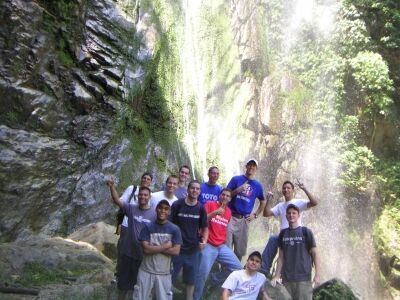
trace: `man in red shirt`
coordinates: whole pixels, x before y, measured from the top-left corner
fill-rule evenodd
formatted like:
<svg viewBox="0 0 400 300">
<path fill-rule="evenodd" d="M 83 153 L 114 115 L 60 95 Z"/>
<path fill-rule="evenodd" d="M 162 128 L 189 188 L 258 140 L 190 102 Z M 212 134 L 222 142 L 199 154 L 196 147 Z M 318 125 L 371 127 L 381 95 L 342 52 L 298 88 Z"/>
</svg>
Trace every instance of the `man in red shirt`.
<svg viewBox="0 0 400 300">
<path fill-rule="evenodd" d="M 227 235 L 227 227 L 232 215 L 230 208 L 227 205 L 231 199 L 231 190 L 227 188 L 222 189 L 222 190 L 218 201 L 207 201 L 204 206 L 207 214 L 209 235 L 206 246 L 202 251 L 201 259 L 197 277 L 196 278 L 194 294 L 194 300 L 200 300 L 202 297 L 203 290 L 206 280 L 213 265 L 217 261 L 230 272 L 236 270 L 242 269 L 242 265 L 234 253 L 232 249 L 225 244 Z"/>
</svg>

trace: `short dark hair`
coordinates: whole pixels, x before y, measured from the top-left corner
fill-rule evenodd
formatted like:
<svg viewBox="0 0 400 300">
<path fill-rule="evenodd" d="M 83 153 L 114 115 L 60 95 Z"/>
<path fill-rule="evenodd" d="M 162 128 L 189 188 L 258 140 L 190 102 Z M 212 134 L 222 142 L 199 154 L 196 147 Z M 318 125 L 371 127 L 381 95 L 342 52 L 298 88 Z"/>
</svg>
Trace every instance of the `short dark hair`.
<svg viewBox="0 0 400 300">
<path fill-rule="evenodd" d="M 146 176 L 148 176 L 152 179 L 150 180 L 153 180 L 153 175 L 149 172 L 144 172 L 141 177 L 142 178 Z"/>
<path fill-rule="evenodd" d="M 151 189 L 150 188 L 145 186 L 141 186 L 140 188 L 139 186 L 139 192 L 141 192 L 143 190 L 147 190 L 151 196 Z"/>
<path fill-rule="evenodd" d="M 209 173 L 214 169 L 220 170 L 219 169 L 217 166 L 212 166 L 208 169 L 208 173 Z"/>
<path fill-rule="evenodd" d="M 282 184 L 282 188 L 285 184 L 290 184 L 293 190 L 295 189 L 293 188 L 295 188 L 293 183 L 291 181 L 287 180 L 283 182 L 285 183 Z"/>
<path fill-rule="evenodd" d="M 231 197 L 232 195 L 232 190 L 228 188 L 223 188 L 220 193 L 221 195 L 222 193 L 222 192 L 226 191 L 230 193 Z"/>
<path fill-rule="evenodd" d="M 179 172 L 184 168 L 188 169 L 190 173 L 190 167 L 186 165 L 182 165 L 179 169 Z"/>
<path fill-rule="evenodd" d="M 197 180 L 191 180 L 188 185 L 188 188 L 190 188 L 192 184 L 196 183 L 200 185 L 202 184 Z"/>
<path fill-rule="evenodd" d="M 178 180 L 179 182 L 179 177 L 174 174 L 172 174 L 168 176 L 165 182 L 167 185 L 167 181 L 168 182 L 170 178 L 174 178 Z"/>
<path fill-rule="evenodd" d="M 247 260 L 248 260 L 255 256 L 259 258 L 261 261 L 262 259 L 262 257 L 259 251 L 254 251 L 249 255 Z"/>
<path fill-rule="evenodd" d="M 168 206 L 170 208 L 171 206 L 169 202 L 167 201 L 169 200 L 163 199 L 161 200 L 157 203 L 156 208 L 160 207 L 163 203 L 164 204 Z"/>
<path fill-rule="evenodd" d="M 289 204 L 286 209 L 286 213 L 287 213 L 289 209 L 295 209 L 300 215 L 300 210 L 297 206 L 293 204 Z"/>
</svg>

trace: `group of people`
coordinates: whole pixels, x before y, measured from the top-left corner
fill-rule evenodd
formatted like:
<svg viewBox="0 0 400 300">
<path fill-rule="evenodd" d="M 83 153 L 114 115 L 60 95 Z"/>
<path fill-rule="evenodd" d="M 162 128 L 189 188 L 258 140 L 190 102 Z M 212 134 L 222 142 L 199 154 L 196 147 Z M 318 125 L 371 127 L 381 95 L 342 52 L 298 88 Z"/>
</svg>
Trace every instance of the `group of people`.
<svg viewBox="0 0 400 300">
<path fill-rule="evenodd" d="M 109 178 L 106 182 L 110 189 L 112 200 L 118 205 L 125 216 L 118 231 L 120 238 L 118 243 L 117 274 L 118 299 L 125 299 L 128 291 L 133 290 L 133 299 L 173 299 L 173 286 L 181 273 L 187 300 L 202 300 L 205 284 L 222 287 L 221 299 L 271 299 L 265 287 L 284 289 L 283 299 L 312 299 L 311 266 L 315 266 L 314 282 L 319 285 L 319 263 L 314 236 L 311 230 L 301 225 L 300 212 L 316 205 L 317 201 L 301 182 L 296 183 L 307 194 L 308 200 L 294 198 L 294 184 L 286 180 L 281 188 L 285 201 L 271 207 L 272 192 L 269 190 L 265 198 L 262 184 L 255 179 L 258 166 L 256 158 L 246 161 L 245 174 L 233 177 L 225 188 L 218 184 L 219 170 L 215 165 L 208 170 L 208 182 L 201 183 L 195 179 L 189 182 L 190 168 L 186 165 L 181 167 L 178 176 L 169 175 L 162 190 L 153 194 L 150 189 L 153 178 L 150 173 L 143 173 L 139 186 L 129 186 L 120 197 L 113 180 Z M 262 215 L 266 217 L 274 216 L 280 218 L 281 228 L 279 235 L 270 236 L 262 255 L 257 251 L 252 252 L 248 257 L 243 267 L 241 261 L 247 250 L 249 227 L 251 222 Z M 271 266 L 279 249 L 279 252 L 275 274 L 271 275 Z M 255 210 L 257 198 L 260 203 Z"/>
</svg>

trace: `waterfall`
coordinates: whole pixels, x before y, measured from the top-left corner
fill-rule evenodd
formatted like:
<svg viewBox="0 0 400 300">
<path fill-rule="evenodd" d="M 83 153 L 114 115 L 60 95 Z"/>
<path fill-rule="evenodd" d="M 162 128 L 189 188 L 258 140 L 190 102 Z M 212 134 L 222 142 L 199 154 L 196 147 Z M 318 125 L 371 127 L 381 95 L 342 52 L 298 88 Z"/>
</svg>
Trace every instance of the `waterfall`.
<svg viewBox="0 0 400 300">
<path fill-rule="evenodd" d="M 183 0 L 180 4 L 182 14 L 176 14 L 177 42 L 179 51 L 180 71 L 176 84 L 176 96 L 182 102 L 183 124 L 183 140 L 193 164 L 205 180 L 208 166 L 217 165 L 222 170 L 221 183 L 227 183 L 231 176 L 239 174 L 243 171 L 243 162 L 250 157 L 256 157 L 260 162 L 258 177 L 265 187 L 271 183 L 278 198 L 283 180 L 300 178 L 320 200 L 319 205 L 304 214 L 302 222 L 314 231 L 322 262 L 322 280 L 338 277 L 348 283 L 364 299 L 378 299 L 381 295 L 376 261 L 372 238 L 372 229 L 375 211 L 371 201 L 366 203 L 344 195 L 339 179 L 342 168 L 339 159 L 341 148 L 337 130 L 335 104 L 337 93 L 334 85 L 335 75 L 329 68 L 336 55 L 333 43 L 339 3 L 331 0 L 322 1 L 310 0 L 283 1 L 211 0 L 195 1 Z M 277 233 L 278 227 L 275 220 L 257 220 L 252 232 L 264 232 L 250 238 L 252 247 L 262 251 L 269 234 Z M 331 54 L 330 61 L 308 55 L 319 52 Z M 366 205 L 359 209 L 357 205 Z"/>
</svg>

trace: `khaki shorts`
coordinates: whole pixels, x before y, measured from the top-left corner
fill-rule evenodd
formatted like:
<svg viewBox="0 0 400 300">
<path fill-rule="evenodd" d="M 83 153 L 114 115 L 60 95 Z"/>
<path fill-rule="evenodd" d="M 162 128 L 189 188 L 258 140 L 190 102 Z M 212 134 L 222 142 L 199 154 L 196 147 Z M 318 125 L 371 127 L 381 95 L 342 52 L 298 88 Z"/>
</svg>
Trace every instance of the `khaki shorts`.
<svg viewBox="0 0 400 300">
<path fill-rule="evenodd" d="M 300 300 L 312 300 L 312 282 L 310 281 L 302 281 L 298 282 L 285 282 L 284 285 L 286 289 L 289 293 L 293 299 Z"/>
<path fill-rule="evenodd" d="M 238 257 L 242 257 L 246 254 L 247 250 L 248 237 L 249 227 L 249 222 L 244 218 L 237 218 L 232 216 L 232 217 L 228 225 L 227 238 L 226 245 L 234 250 L 235 255 Z"/>
</svg>

